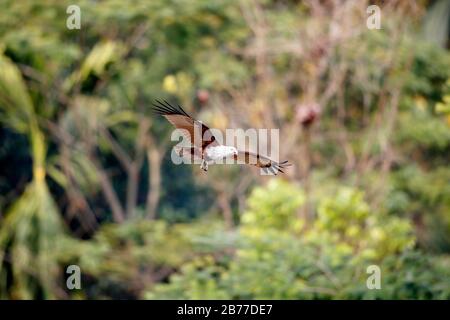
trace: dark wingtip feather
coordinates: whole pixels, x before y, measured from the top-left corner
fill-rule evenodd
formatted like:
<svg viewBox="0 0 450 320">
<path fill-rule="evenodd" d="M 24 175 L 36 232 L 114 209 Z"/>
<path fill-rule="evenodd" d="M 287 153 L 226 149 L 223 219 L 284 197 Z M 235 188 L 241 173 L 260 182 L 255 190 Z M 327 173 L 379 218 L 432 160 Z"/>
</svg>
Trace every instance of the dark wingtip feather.
<svg viewBox="0 0 450 320">
<path fill-rule="evenodd" d="M 287 160 L 285 161 L 284 161 L 280 163 L 279 162 L 279 166 L 283 168 L 286 167 L 292 166 L 291 162 L 290 164 Z"/>
<path fill-rule="evenodd" d="M 153 107 L 152 109 L 156 114 L 161 115 L 181 115 L 185 116 L 190 117 L 184 110 L 181 106 L 177 105 L 178 106 L 171 105 L 168 101 L 155 99 L 155 103 L 152 103 Z"/>
<path fill-rule="evenodd" d="M 272 163 L 272 165 L 269 169 L 269 171 L 276 175 L 277 175 L 278 172 L 285 173 L 283 169 L 292 165 L 293 164 L 288 163 L 287 159 L 286 161 L 285 161 L 278 163 Z"/>
</svg>

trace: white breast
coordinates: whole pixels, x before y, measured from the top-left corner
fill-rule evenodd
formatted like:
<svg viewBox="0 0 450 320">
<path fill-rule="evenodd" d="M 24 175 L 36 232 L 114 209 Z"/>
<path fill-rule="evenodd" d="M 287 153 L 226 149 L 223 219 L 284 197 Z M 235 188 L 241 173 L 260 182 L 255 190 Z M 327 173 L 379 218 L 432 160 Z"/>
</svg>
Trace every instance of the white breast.
<svg viewBox="0 0 450 320">
<path fill-rule="evenodd" d="M 213 161 L 216 160 L 223 159 L 233 153 L 231 152 L 230 154 L 230 148 L 227 146 L 212 146 L 205 149 L 205 151 L 206 157 Z"/>
</svg>

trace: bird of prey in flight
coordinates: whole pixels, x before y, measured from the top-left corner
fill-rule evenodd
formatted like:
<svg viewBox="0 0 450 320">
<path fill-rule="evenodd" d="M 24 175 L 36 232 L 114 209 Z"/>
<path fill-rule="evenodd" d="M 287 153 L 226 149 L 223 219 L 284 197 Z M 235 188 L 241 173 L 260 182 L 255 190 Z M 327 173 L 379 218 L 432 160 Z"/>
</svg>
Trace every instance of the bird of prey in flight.
<svg viewBox="0 0 450 320">
<path fill-rule="evenodd" d="M 165 101 L 156 100 L 153 110 L 157 113 L 165 117 L 172 125 L 181 130 L 182 135 L 190 142 L 190 146 L 186 147 L 178 148 L 177 152 L 179 156 L 188 156 L 192 159 L 196 159 L 201 160 L 200 168 L 207 172 L 208 166 L 228 158 L 234 159 L 237 163 L 253 165 L 262 169 L 264 173 L 268 174 L 270 173 L 275 175 L 279 172 L 284 173 L 283 169 L 291 165 L 288 161 L 278 162 L 260 154 L 247 151 L 241 151 L 232 146 L 223 145 L 218 142 L 208 127 L 185 112 L 181 106 L 175 106 Z"/>
</svg>

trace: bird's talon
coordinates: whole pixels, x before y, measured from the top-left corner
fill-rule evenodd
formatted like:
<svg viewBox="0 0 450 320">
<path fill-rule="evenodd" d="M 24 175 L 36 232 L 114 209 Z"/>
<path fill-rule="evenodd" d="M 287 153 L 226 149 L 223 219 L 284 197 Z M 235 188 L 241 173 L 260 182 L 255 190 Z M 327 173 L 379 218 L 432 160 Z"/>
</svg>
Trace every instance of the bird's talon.
<svg viewBox="0 0 450 320">
<path fill-rule="evenodd" d="M 204 160 L 202 160 L 202 162 L 200 166 L 200 168 L 206 172 L 208 171 L 208 163 Z"/>
</svg>

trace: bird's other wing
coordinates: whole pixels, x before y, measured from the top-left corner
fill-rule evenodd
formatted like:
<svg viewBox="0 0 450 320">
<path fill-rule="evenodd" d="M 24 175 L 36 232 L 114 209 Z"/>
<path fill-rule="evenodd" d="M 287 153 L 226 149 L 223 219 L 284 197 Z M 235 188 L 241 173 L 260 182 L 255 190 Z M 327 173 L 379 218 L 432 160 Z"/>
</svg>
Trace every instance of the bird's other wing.
<svg viewBox="0 0 450 320">
<path fill-rule="evenodd" d="M 238 164 L 247 164 L 256 166 L 263 169 L 264 173 L 271 173 L 277 175 L 278 172 L 284 173 L 283 168 L 293 165 L 287 162 L 289 161 L 277 162 L 267 157 L 263 156 L 259 154 L 246 151 L 238 151 L 238 155 L 235 155 L 234 158 Z"/>
<path fill-rule="evenodd" d="M 181 129 L 183 134 L 190 142 L 194 146 L 203 149 L 212 144 L 218 144 L 218 143 L 208 127 L 201 122 L 194 119 L 184 111 L 182 107 L 178 105 L 176 106 L 172 105 L 165 100 L 161 101 L 157 100 L 153 105 L 154 112 L 163 116 L 174 126 L 178 129 Z M 196 134 L 202 136 L 195 137 Z"/>
</svg>

